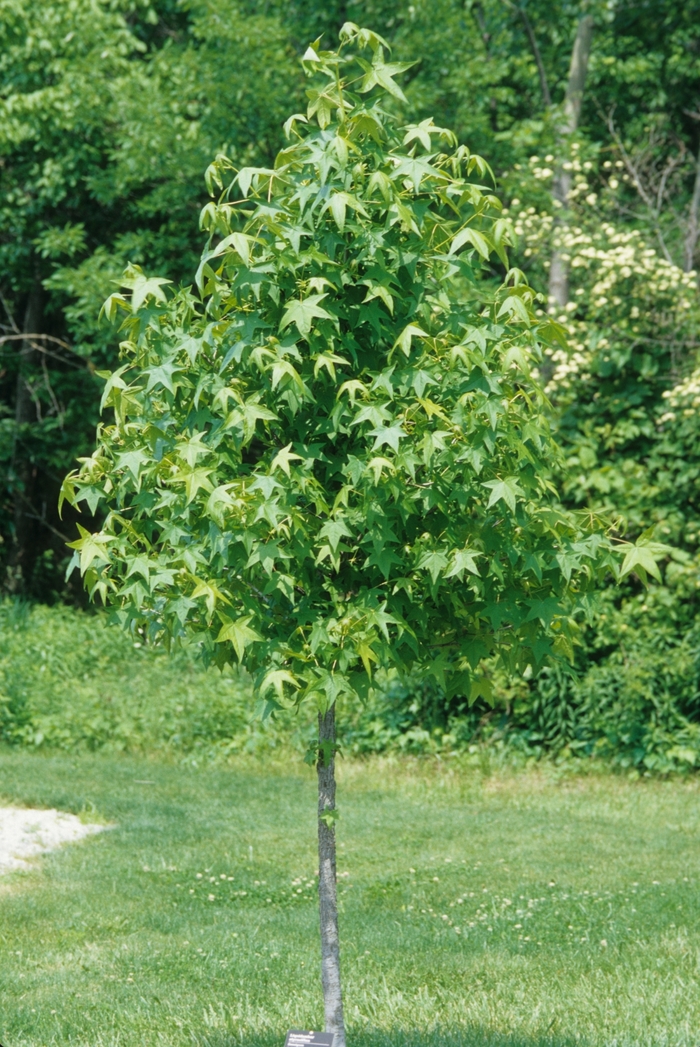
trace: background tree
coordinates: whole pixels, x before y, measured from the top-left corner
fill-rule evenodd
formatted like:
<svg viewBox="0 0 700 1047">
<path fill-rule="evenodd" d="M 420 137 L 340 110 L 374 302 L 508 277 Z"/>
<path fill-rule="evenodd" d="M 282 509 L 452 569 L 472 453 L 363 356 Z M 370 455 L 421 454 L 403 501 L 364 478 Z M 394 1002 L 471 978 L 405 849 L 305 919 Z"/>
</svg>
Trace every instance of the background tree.
<svg viewBox="0 0 700 1047">
<path fill-rule="evenodd" d="M 318 773 L 319 891 L 326 1028 L 344 1045 L 335 880 L 335 706 L 367 693 L 375 668 L 398 667 L 438 681 L 450 692 L 476 697 L 488 686 L 478 667 L 489 656 L 511 671 L 540 666 L 550 655 L 570 656 L 587 590 L 618 561 L 595 516 L 561 511 L 546 475 L 556 454 L 541 393 L 529 374 L 543 341 L 561 336 L 556 324 L 534 316 L 535 294 L 506 260 L 510 228 L 489 188 L 487 165 L 429 119 L 402 128 L 386 111 L 387 99 L 405 100 L 394 78 L 408 67 L 386 60 L 387 43 L 374 33 L 346 23 L 338 52 L 308 48 L 303 67 L 313 79 L 307 112 L 286 121 L 290 143 L 268 168 L 239 168 L 223 155 L 208 170 L 208 183 L 222 191 L 202 212 L 211 239 L 197 271 L 197 290 L 167 291 L 168 281 L 129 268 L 124 283 L 132 295 L 114 294 L 105 305 L 108 318 L 123 315 L 122 365 L 107 377 L 103 404 L 114 409 L 115 421 L 100 430 L 97 450 L 63 485 L 69 502 L 108 510 L 103 528 L 72 543 L 91 594 L 112 603 L 123 626 L 142 629 L 152 642 L 192 638 L 209 663 L 241 662 L 254 673 L 263 713 L 306 703 L 318 709 L 318 740 L 310 754 Z M 656 572 L 653 546 L 626 547 L 623 571 Z"/>
</svg>

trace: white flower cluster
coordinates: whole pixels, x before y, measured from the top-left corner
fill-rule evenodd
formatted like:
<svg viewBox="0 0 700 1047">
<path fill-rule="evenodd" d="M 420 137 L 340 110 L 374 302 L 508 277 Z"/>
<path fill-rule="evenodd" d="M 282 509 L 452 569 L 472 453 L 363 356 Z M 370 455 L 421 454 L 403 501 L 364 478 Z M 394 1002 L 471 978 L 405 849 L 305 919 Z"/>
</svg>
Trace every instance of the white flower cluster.
<svg viewBox="0 0 700 1047">
<path fill-rule="evenodd" d="M 698 369 L 671 389 L 666 391 L 662 394 L 671 409 L 663 414 L 659 420 L 660 424 L 671 422 L 676 420 L 679 414 L 685 417 L 690 417 L 696 415 L 700 406 L 700 369 Z"/>
<path fill-rule="evenodd" d="M 572 192 L 570 225 L 558 222 L 552 214 L 532 206 L 519 208 L 519 200 L 512 200 L 510 211 L 523 256 L 547 271 L 554 248 L 569 267 L 570 301 L 556 318 L 566 325 L 569 341 L 569 350 L 558 349 L 550 355 L 554 368 L 548 387 L 549 394 L 559 397 L 590 376 L 593 359 L 616 352 L 654 355 L 661 349 L 680 362 L 689 360 L 700 342 L 700 303 L 695 272 L 686 273 L 662 257 L 637 230 L 621 229 L 598 212 L 595 192 L 577 200 Z M 530 162 L 536 177 L 544 177 L 545 170 L 534 156 Z M 574 160 L 571 165 L 574 172 L 582 171 L 591 165 Z M 585 176 L 575 175 L 583 193 Z"/>
</svg>

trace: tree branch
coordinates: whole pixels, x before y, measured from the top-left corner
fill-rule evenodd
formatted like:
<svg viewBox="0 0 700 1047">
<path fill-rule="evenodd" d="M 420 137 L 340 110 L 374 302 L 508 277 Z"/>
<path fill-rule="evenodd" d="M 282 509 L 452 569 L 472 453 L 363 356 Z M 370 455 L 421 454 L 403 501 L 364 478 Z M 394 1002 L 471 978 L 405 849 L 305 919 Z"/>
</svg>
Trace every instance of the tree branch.
<svg viewBox="0 0 700 1047">
<path fill-rule="evenodd" d="M 533 56 L 537 67 L 543 101 L 546 108 L 550 108 L 552 104 L 552 100 L 542 57 L 532 25 L 524 7 L 517 5 L 511 0 L 503 0 L 507 7 L 518 14 L 523 22 Z"/>
<path fill-rule="evenodd" d="M 522 6 L 517 8 L 523 22 L 537 67 L 541 90 L 544 104 L 546 108 L 550 108 L 552 104 L 552 99 L 540 50 L 537 43 L 533 28 L 526 11 Z"/>
<path fill-rule="evenodd" d="M 26 348 L 20 350 L 20 356 L 36 352 L 56 359 L 64 363 L 68 362 L 77 369 L 82 369 L 79 365 L 71 361 L 66 361 L 65 358 L 39 344 L 41 340 L 46 340 L 58 345 L 73 355 L 83 359 L 69 344 L 57 337 L 41 333 L 20 333 L 0 336 L 0 345 L 8 342 L 19 341 L 28 343 Z"/>
</svg>

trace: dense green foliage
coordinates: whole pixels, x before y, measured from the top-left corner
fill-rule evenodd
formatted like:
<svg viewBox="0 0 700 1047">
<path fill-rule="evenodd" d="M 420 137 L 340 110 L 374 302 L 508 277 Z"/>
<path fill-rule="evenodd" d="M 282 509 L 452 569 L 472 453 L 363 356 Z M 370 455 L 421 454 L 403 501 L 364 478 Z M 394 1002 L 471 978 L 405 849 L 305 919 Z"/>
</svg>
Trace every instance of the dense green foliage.
<svg viewBox="0 0 700 1047">
<path fill-rule="evenodd" d="M 698 570 L 698 382 L 693 376 L 698 345 L 697 220 L 699 13 L 697 0 L 599 4 L 445 0 L 269 3 L 205 2 L 59 0 L 43 3 L 4 0 L 0 8 L 0 354 L 0 556 L 5 587 L 47 600 L 78 593 L 73 582 L 64 583 L 65 539 L 75 537 L 75 517 L 58 520 L 54 507 L 60 482 L 76 456 L 90 451 L 101 386 L 93 371 L 116 367 L 117 340 L 113 326 L 96 318 L 127 262 L 178 281 L 190 278 L 199 258 L 198 216 L 206 198 L 201 176 L 213 156 L 223 150 L 237 166 L 270 164 L 283 141 L 282 120 L 306 103 L 298 57 L 320 32 L 331 45 L 347 16 L 373 27 L 390 40 L 393 62 L 420 60 L 401 80 L 408 104 L 394 97 L 388 107 L 402 119 L 432 117 L 491 161 L 519 238 L 512 257 L 535 289 L 545 291 L 550 253 L 555 240 L 570 260 L 570 298 L 564 317 L 571 345 L 556 355 L 548 391 L 566 460 L 553 478 L 570 507 L 606 508 L 624 519 L 631 539 L 653 527 L 652 539 L 671 542 L 688 554 L 684 565 L 674 561 L 648 600 L 633 583 L 622 589 L 576 653 L 588 709 L 607 691 L 597 683 L 607 671 L 617 687 L 638 670 L 645 697 L 639 715 L 653 735 L 657 704 L 668 695 L 670 724 L 676 712 L 697 722 L 694 703 Z M 594 19 L 593 42 L 578 131 L 563 144 L 558 124 L 573 42 L 585 6 Z M 559 222 L 550 190 L 562 156 L 574 182 L 565 223 Z M 564 676 L 560 687 L 545 686 L 562 725 L 572 721 L 571 683 Z M 568 730 L 544 734 L 555 747 L 568 744 Z M 535 679 L 526 685 L 532 702 L 546 701 Z M 619 639 L 635 631 L 634 660 Z M 43 335 L 33 342 L 22 341 L 23 329 Z M 496 690 L 507 703 L 511 691 L 497 682 Z"/>
<path fill-rule="evenodd" d="M 167 654 L 106 625 L 105 618 L 59 606 L 48 608 L 7 601 L 0 608 L 0 741 L 17 748 L 164 754 L 189 762 L 227 761 L 235 753 L 260 753 L 289 749 L 304 753 L 312 742 L 313 728 L 306 716 L 287 711 L 263 722 L 251 712 L 251 679 L 227 668 L 223 674 L 204 671 L 193 650 Z M 673 624 L 650 636 L 646 628 L 629 629 L 626 613 L 614 611 L 608 626 L 609 657 L 577 681 L 557 668 L 544 671 L 537 690 L 496 677 L 493 688 L 507 703 L 492 707 L 480 698 L 471 705 L 458 696 L 449 699 L 435 680 L 384 678 L 367 701 L 340 699 L 344 750 L 357 755 L 388 752 L 439 755 L 442 759 L 495 760 L 516 764 L 552 752 L 560 763 L 576 757 L 611 759 L 621 769 L 662 772 L 688 770 L 700 763 L 697 644 L 691 638 L 672 644 Z"/>
<path fill-rule="evenodd" d="M 102 620 L 65 607 L 33 607 L 9 601 L 0 607 L 0 635 L 3 643 L 0 658 L 0 737 L 7 744 L 33 749 L 46 748 L 115 752 L 167 752 L 214 757 L 241 750 L 252 751 L 277 744 L 283 735 L 250 722 L 249 683 L 233 674 L 205 674 L 184 653 L 169 658 L 165 652 L 148 649 L 106 625 Z"/>
</svg>

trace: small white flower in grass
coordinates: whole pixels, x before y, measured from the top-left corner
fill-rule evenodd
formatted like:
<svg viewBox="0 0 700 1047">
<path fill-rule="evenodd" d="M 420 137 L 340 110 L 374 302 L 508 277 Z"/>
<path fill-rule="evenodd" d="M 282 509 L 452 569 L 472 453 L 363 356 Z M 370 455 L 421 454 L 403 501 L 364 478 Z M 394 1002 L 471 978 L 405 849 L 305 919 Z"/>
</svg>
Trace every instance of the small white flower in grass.
<svg viewBox="0 0 700 1047">
<path fill-rule="evenodd" d="M 197 873 L 196 875 L 196 879 L 201 879 L 203 878 L 203 874 L 201 873 Z"/>
<path fill-rule="evenodd" d="M 208 896 L 208 900 L 210 901 L 214 901 L 216 896 L 215 895 L 210 893 Z"/>
<path fill-rule="evenodd" d="M 608 944 L 606 939 L 602 939 L 600 942 L 601 947 L 602 947 L 606 948 Z"/>
</svg>

